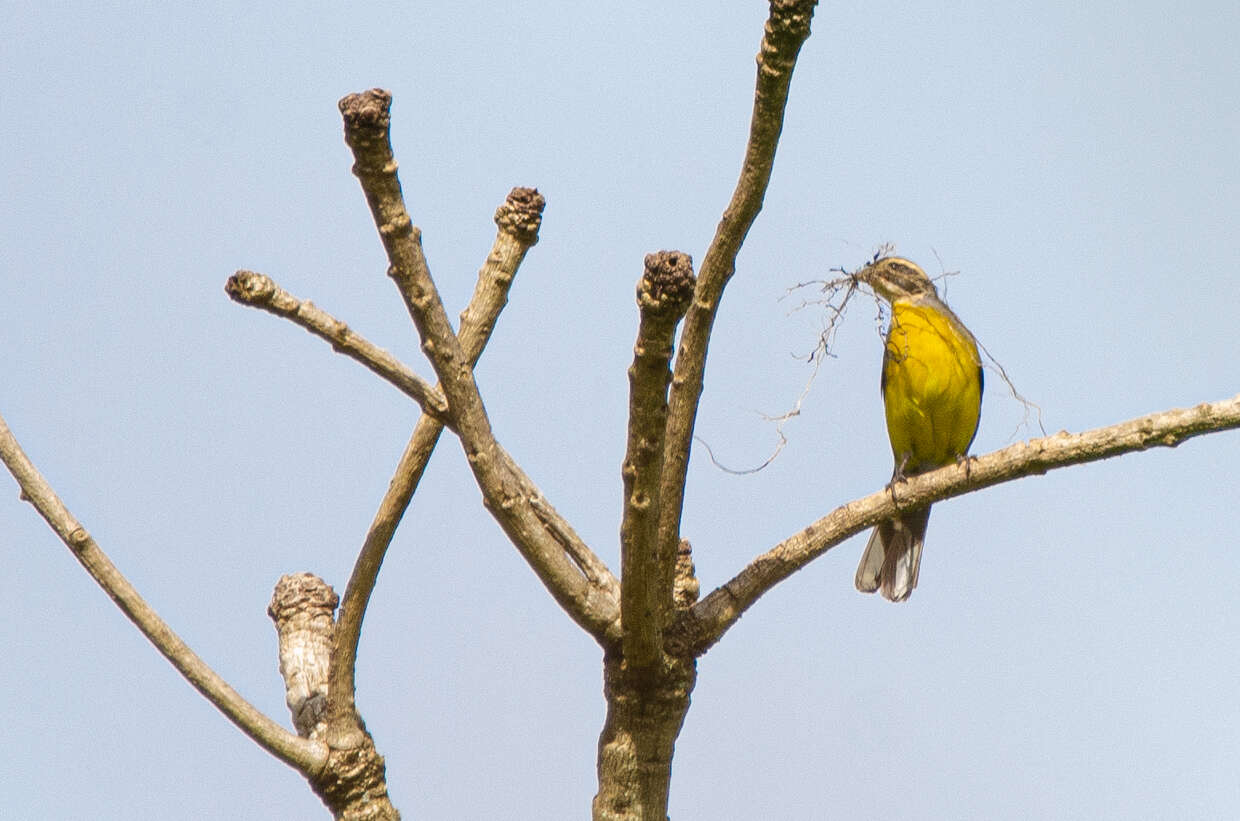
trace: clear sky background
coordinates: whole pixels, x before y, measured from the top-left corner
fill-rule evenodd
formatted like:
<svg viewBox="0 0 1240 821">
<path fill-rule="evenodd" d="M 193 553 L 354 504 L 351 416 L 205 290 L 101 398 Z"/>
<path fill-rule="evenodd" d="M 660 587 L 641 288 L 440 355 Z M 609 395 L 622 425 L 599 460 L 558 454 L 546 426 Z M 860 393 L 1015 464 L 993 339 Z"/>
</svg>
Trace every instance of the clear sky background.
<svg viewBox="0 0 1240 821">
<path fill-rule="evenodd" d="M 115 562 L 196 650 L 257 706 L 287 724 L 273 629 L 264 611 L 280 574 L 311 569 L 340 589 L 418 412 L 400 393 L 289 323 L 229 302 L 222 286 L 237 267 L 263 271 L 429 375 L 356 182 L 335 105 L 341 95 L 379 85 L 394 92 L 393 134 L 406 196 L 451 315 L 463 308 L 494 233 L 491 214 L 513 185 L 537 186 L 548 199 L 540 243 L 528 257 L 477 376 L 499 438 L 583 535 L 615 568 L 629 359 L 636 326 L 633 292 L 645 252 L 676 248 L 700 260 L 737 178 L 766 3 L 316 3 L 281 9 L 250 4 L 2 4 L 0 59 L 0 409 L 29 454 Z M 1238 392 L 1236 263 L 1240 193 L 1240 6 L 1234 3 L 823 3 L 797 69 L 772 184 L 718 317 L 698 431 L 729 466 L 759 464 L 778 441 L 767 415 L 789 409 L 810 374 L 804 360 L 825 318 L 784 295 L 788 286 L 859 265 L 886 241 L 945 281 L 945 297 L 1055 430 L 1078 431 Z M 1240 434 L 1230 433 L 996 487 L 934 507 L 918 591 L 900 607 L 852 589 L 862 535 L 836 548 L 771 592 L 705 658 L 674 763 L 673 819 L 1093 819 L 1234 817 L 1240 798 L 1240 612 L 1237 608 Z M 409 819 L 587 818 L 603 709 L 599 648 L 560 612 L 484 511 L 455 439 L 445 436 L 388 558 L 362 635 L 358 703 L 387 761 L 391 795 Z M 325 818 L 304 780 L 239 734 L 151 649 L 0 475 L 5 725 L 0 767 L 6 816 L 25 819 Z M 881 349 L 872 302 L 857 301 L 775 464 L 755 475 L 728 475 L 695 453 L 684 521 L 705 593 L 764 550 L 844 502 L 883 487 L 891 467 L 877 386 Z M 1039 434 L 991 371 L 975 454 Z"/>
</svg>

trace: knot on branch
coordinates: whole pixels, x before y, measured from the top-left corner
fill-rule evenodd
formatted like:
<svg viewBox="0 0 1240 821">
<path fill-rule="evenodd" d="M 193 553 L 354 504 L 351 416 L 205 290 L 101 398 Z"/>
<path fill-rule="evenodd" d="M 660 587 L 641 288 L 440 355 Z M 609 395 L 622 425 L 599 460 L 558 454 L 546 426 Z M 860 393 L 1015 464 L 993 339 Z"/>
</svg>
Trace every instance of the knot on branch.
<svg viewBox="0 0 1240 821">
<path fill-rule="evenodd" d="M 286 701 L 299 736 L 316 739 L 326 729 L 325 714 L 327 706 L 328 678 L 333 641 L 334 613 L 340 599 L 332 588 L 310 572 L 282 576 L 276 586 L 267 611 L 277 629 L 279 644 L 279 668 L 286 686 Z"/>
<path fill-rule="evenodd" d="M 225 288 L 226 294 L 232 299 L 240 303 L 251 305 L 261 305 L 268 304 L 274 296 L 277 290 L 274 281 L 262 274 L 247 270 L 238 270 L 227 280 Z"/>
<path fill-rule="evenodd" d="M 88 532 L 83 528 L 79 526 L 70 533 L 67 539 L 67 543 L 70 548 L 76 552 L 81 553 L 91 544 L 92 540 Z"/>
<path fill-rule="evenodd" d="M 679 609 L 687 609 L 697 602 L 700 592 L 700 584 L 695 575 L 695 568 L 692 557 L 692 548 L 690 542 L 686 539 L 682 539 L 678 545 L 674 574 L 673 599 L 675 606 Z"/>
<path fill-rule="evenodd" d="M 398 820 L 401 816 L 391 804 L 386 783 L 385 761 L 375 748 L 370 733 L 364 733 L 357 745 L 345 749 L 331 748 L 325 769 L 311 782 L 313 788 L 337 819 L 374 819 L 378 821 Z"/>
<path fill-rule="evenodd" d="M 494 220 L 500 230 L 514 237 L 524 244 L 533 246 L 537 241 L 546 199 L 534 188 L 514 187 L 507 197 L 505 202 L 495 211 Z"/>
<path fill-rule="evenodd" d="M 691 300 L 696 282 L 691 257 L 687 254 L 677 251 L 662 251 L 645 256 L 645 269 L 637 290 L 637 301 L 640 310 L 662 316 L 670 316 L 678 319 L 684 316 Z"/>
</svg>

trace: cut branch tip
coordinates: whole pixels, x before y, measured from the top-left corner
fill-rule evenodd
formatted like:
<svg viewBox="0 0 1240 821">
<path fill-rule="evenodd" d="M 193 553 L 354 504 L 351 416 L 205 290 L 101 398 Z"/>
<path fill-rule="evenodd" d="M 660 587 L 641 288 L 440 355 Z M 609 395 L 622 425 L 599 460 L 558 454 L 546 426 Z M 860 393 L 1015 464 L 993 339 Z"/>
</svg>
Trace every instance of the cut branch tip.
<svg viewBox="0 0 1240 821">
<path fill-rule="evenodd" d="M 274 281 L 262 274 L 250 270 L 240 269 L 228 278 L 225 287 L 226 294 L 232 299 L 240 303 L 254 305 L 264 304 L 270 301 L 277 290 Z"/>
<path fill-rule="evenodd" d="M 513 236 L 526 245 L 536 245 L 546 202 L 545 198 L 536 188 L 514 187 L 508 195 L 505 201 L 495 212 L 494 221 L 501 231 Z"/>
<path fill-rule="evenodd" d="M 643 314 L 668 315 L 678 319 L 684 316 L 688 309 L 696 285 L 691 256 L 680 251 L 662 251 L 645 256 L 645 269 L 637 290 L 638 305 Z"/>
<path fill-rule="evenodd" d="M 338 106 L 345 123 L 346 131 L 353 129 L 381 129 L 386 131 L 390 126 L 390 109 L 393 95 L 388 91 L 377 87 L 363 92 L 346 95 L 339 101 Z"/>
</svg>

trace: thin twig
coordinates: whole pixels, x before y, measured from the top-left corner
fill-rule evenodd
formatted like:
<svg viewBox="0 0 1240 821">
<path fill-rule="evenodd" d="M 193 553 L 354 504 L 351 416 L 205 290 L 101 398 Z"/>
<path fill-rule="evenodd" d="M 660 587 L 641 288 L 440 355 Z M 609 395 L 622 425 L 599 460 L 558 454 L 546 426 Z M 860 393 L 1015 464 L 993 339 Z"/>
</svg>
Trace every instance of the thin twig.
<svg viewBox="0 0 1240 821">
<path fill-rule="evenodd" d="M 82 525 L 72 514 L 27 457 L 4 420 L 0 416 L 0 457 L 19 484 L 23 499 L 30 502 L 88 572 L 121 610 L 192 686 L 261 747 L 311 778 L 321 771 L 327 759 L 327 746 L 295 735 L 255 708 L 216 673 L 167 625 L 114 565 Z"/>
<path fill-rule="evenodd" d="M 800 357 L 811 363 L 811 371 L 802 389 L 789 409 L 776 416 L 761 414 L 764 420 L 774 422 L 778 441 L 770 454 L 760 463 L 755 466 L 746 468 L 733 468 L 723 464 L 716 456 L 710 444 L 701 436 L 695 435 L 694 440 L 701 443 L 713 465 L 724 472 L 735 475 L 745 475 L 759 472 L 774 462 L 789 442 L 784 428 L 791 420 L 800 416 L 804 403 L 808 397 L 825 360 L 833 356 L 832 351 L 835 336 L 851 297 L 857 292 L 858 284 L 854 275 L 846 275 L 830 281 L 815 281 L 800 283 L 789 288 L 786 295 L 811 285 L 819 287 L 828 296 L 815 300 L 804 300 L 791 310 L 798 311 L 811 305 L 826 307 L 828 318 L 826 326 L 820 333 L 814 347 L 809 354 Z"/>
</svg>

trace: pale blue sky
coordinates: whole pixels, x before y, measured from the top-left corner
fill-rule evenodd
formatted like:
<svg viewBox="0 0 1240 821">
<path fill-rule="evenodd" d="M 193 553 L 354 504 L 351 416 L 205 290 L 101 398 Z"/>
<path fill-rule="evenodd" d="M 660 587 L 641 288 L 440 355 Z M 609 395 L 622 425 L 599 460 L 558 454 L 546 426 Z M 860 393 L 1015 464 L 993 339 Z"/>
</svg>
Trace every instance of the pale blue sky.
<svg viewBox="0 0 1240 821">
<path fill-rule="evenodd" d="M 645 252 L 674 247 L 701 258 L 739 169 L 765 3 L 317 4 L 279 9 L 243 4 L 0 4 L 0 248 L 0 412 L 75 513 L 170 624 L 250 700 L 287 724 L 266 602 L 280 573 L 312 569 L 339 589 L 417 414 L 405 397 L 290 324 L 228 302 L 223 281 L 239 266 L 261 270 L 427 373 L 340 138 L 337 98 L 375 85 L 393 90 L 394 139 L 407 198 L 450 313 L 462 308 L 493 235 L 492 212 L 513 185 L 536 185 L 548 198 L 544 227 L 477 375 L 500 439 L 595 548 L 615 567 L 634 287 Z M 860 264 L 884 241 L 948 280 L 945 296 L 1055 430 L 1079 430 L 1238 392 L 1236 221 L 1240 208 L 1240 8 L 1234 3 L 823 3 L 797 70 L 772 185 L 721 309 L 698 430 L 729 465 L 760 463 L 777 438 L 763 417 L 795 402 L 822 316 L 779 300 L 788 286 Z M 1239 435 L 1232 433 L 1010 484 L 935 506 L 918 591 L 903 607 L 855 593 L 851 580 L 864 537 L 843 544 L 770 593 L 705 657 L 675 764 L 670 815 L 678 821 L 757 818 L 1052 819 L 1228 818 L 1240 803 L 1240 615 L 1236 609 Z M 603 706 L 598 648 L 557 609 L 484 511 L 455 441 L 445 437 L 386 563 L 362 637 L 358 703 L 387 761 L 392 796 L 409 819 L 587 817 Z M 301 778 L 236 731 L 155 654 L 0 475 L 0 552 L 6 563 L 0 687 L 9 699 L 0 774 L 7 815 L 27 819 L 327 817 Z M 754 556 L 842 502 L 879 489 L 891 471 L 876 382 L 880 350 L 870 304 L 854 305 L 780 458 L 763 473 L 737 478 L 694 458 L 685 521 L 705 591 L 723 582 Z M 975 453 L 1036 434 L 991 373 Z"/>
</svg>

